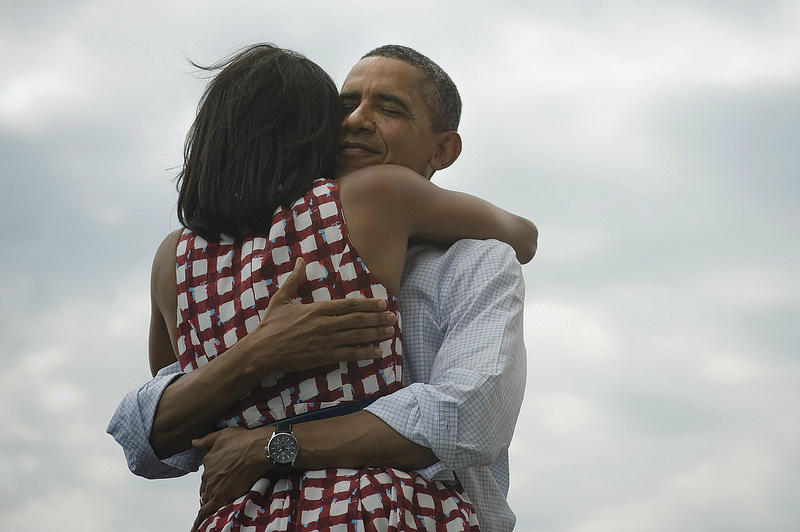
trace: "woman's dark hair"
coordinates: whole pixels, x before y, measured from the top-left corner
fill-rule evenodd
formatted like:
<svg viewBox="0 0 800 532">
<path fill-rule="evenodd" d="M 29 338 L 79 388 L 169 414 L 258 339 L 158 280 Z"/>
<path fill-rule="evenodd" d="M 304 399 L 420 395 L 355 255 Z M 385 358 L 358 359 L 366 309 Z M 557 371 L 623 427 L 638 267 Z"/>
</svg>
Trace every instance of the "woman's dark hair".
<svg viewBox="0 0 800 532">
<path fill-rule="evenodd" d="M 178 199 L 177 212 L 179 221 L 187 228 L 209 240 L 219 240 L 221 233 L 236 239 L 245 236 L 268 231 L 276 207 L 288 205 L 306 192 L 314 179 L 332 175 L 337 153 L 342 115 L 341 101 L 336 86 L 324 70 L 300 54 L 268 44 L 257 44 L 242 50 L 231 57 L 211 66 L 194 65 L 206 71 L 221 70 L 208 85 L 199 103 L 197 115 L 186 137 L 183 168 L 177 177 Z"/>
</svg>

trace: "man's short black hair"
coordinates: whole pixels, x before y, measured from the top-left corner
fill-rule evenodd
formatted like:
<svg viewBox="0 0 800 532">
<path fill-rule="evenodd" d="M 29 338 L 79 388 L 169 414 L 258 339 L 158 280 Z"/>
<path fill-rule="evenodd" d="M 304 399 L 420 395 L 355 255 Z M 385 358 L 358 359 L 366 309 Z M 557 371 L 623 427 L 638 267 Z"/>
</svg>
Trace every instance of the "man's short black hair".
<svg viewBox="0 0 800 532">
<path fill-rule="evenodd" d="M 383 57 L 403 61 L 417 68 L 422 75 L 423 83 L 423 89 L 432 117 L 432 128 L 434 132 L 449 131 L 457 131 L 460 120 L 462 104 L 456 85 L 444 70 L 429 58 L 413 49 L 402 45 L 383 45 L 365 54 L 362 59 L 369 57 Z"/>
</svg>

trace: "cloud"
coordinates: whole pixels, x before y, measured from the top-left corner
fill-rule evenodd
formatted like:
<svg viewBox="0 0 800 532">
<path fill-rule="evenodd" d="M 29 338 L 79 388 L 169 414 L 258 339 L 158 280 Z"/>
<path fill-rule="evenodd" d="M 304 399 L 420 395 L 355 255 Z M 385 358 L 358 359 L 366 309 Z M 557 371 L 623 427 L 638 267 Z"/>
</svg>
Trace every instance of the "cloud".
<svg viewBox="0 0 800 532">
<path fill-rule="evenodd" d="M 692 313 L 671 328 L 650 316 L 634 321 L 613 301 L 566 304 L 532 300 L 526 306 L 526 344 L 530 353 L 527 395 L 512 447 L 512 506 L 520 510 L 521 529 L 572 530 L 670 530 L 702 521 L 709 530 L 750 529 L 761 526 L 779 529 L 789 522 L 781 502 L 767 495 L 791 489 L 795 481 L 782 474 L 787 464 L 777 460 L 800 434 L 798 427 L 787 427 L 777 406 L 797 400 L 793 382 L 798 362 L 790 360 L 777 361 L 732 337 L 727 342 L 721 339 L 732 332 L 726 318 L 694 322 Z M 645 287 L 631 288 L 644 300 L 659 301 L 660 314 L 668 315 L 680 311 Z M 596 307 L 621 309 L 600 316 Z M 779 425 L 787 429 L 777 436 L 772 427 Z M 645 307 L 636 303 L 629 308 L 641 313 Z"/>
<path fill-rule="evenodd" d="M 800 76 L 797 2 L 619 2 L 515 3 L 410 4 L 402 13 L 380 4 L 314 3 L 301 10 L 289 3 L 53 3 L 18 4 L 0 22 L 0 48 L 6 51 L 6 74 L 0 82 L 0 125 L 2 260 L 0 411 L 7 422 L 1 436 L 0 529 L 29 528 L 31 515 L 47 507 L 37 526 L 67 530 L 149 530 L 187 527 L 196 509 L 197 477 L 151 483 L 128 474 L 119 449 L 103 429 L 121 395 L 145 381 L 149 263 L 161 238 L 176 227 L 172 178 L 182 159 L 182 144 L 203 85 L 185 59 L 209 63 L 248 43 L 263 40 L 302 50 L 341 82 L 354 61 L 371 47 L 388 42 L 407 43 L 430 55 L 450 72 L 463 94 L 465 152 L 453 168 L 436 174 L 437 183 L 476 194 L 535 219 L 541 230 L 540 254 L 524 268 L 527 290 L 528 389 L 512 449 L 511 501 L 521 530 L 577 531 L 706 529 L 711 530 L 791 529 L 800 517 L 791 496 L 800 489 L 795 476 L 800 430 L 787 413 L 797 401 L 798 233 L 797 131 Z"/>
</svg>

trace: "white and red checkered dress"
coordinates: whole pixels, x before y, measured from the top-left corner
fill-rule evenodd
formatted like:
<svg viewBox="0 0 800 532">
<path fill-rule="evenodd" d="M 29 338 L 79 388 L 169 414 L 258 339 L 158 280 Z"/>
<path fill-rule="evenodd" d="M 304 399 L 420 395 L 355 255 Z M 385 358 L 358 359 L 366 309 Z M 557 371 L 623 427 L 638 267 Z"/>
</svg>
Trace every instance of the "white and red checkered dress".
<svg viewBox="0 0 800 532">
<path fill-rule="evenodd" d="M 178 336 L 179 360 L 184 372 L 198 368 L 221 354 L 258 325 L 269 300 L 292 270 L 296 257 L 304 257 L 308 282 L 299 288 L 297 303 L 356 297 L 386 298 L 389 310 L 397 313 L 400 324 L 397 300 L 369 271 L 349 240 L 341 208 L 336 180 L 316 180 L 311 190 L 286 209 L 276 210 L 269 234 L 236 241 L 224 238 L 212 243 L 185 229 L 177 247 Z M 202 531 L 237 530 L 259 532 L 269 530 L 478 530 L 476 513 L 461 491 L 390 467 L 357 469 L 333 469 L 292 473 L 286 478 L 262 478 L 251 491 L 208 518 L 201 527 Z M 270 375 L 227 411 L 218 426 L 257 427 L 289 417 L 348 402 L 386 395 L 402 387 L 402 346 L 400 333 L 380 343 L 384 354 L 378 359 L 337 364 L 305 371 Z"/>
</svg>

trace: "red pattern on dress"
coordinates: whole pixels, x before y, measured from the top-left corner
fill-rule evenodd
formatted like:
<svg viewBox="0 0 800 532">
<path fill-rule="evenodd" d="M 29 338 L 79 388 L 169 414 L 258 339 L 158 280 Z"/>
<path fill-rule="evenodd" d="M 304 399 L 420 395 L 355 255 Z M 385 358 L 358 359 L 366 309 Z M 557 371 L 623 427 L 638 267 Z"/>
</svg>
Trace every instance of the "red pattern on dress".
<svg viewBox="0 0 800 532">
<path fill-rule="evenodd" d="M 312 189 L 288 208 L 279 208 L 274 214 L 269 234 L 235 241 L 223 236 L 219 242 L 211 242 L 185 229 L 177 246 L 178 337 L 179 361 L 184 372 L 198 368 L 218 356 L 258 326 L 271 298 L 292 271 L 297 256 L 305 259 L 308 282 L 301 285 L 295 303 L 357 297 L 375 297 L 387 299 L 387 309 L 398 314 L 398 326 L 393 337 L 380 343 L 384 354 L 377 359 L 335 364 L 310 370 L 269 375 L 226 413 L 218 426 L 258 427 L 292 416 L 351 401 L 388 395 L 402 386 L 402 347 L 398 301 L 369 271 L 350 242 L 339 199 L 337 181 L 322 179 L 315 181 Z M 202 531 L 237 530 L 258 532 L 269 530 L 479 530 L 474 510 L 462 491 L 390 467 L 293 472 L 286 478 L 262 478 L 249 493 L 223 508 L 203 522 Z"/>
</svg>

